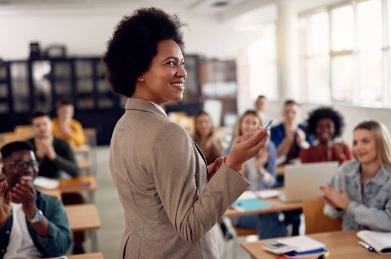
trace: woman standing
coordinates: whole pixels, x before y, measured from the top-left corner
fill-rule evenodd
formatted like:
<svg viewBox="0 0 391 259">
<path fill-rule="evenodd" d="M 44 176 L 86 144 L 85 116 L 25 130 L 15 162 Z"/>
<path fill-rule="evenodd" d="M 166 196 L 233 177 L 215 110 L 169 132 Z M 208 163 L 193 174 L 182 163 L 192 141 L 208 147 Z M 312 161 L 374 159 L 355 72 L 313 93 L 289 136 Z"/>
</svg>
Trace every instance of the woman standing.
<svg viewBox="0 0 391 259">
<path fill-rule="evenodd" d="M 204 111 L 199 111 L 195 116 L 195 130 L 193 138 L 195 142 L 200 148 L 206 159 L 208 165 L 212 164 L 215 160 L 221 156 L 222 150 L 220 146 L 217 142 L 215 136 L 215 132 L 212 121 L 208 113 Z"/>
<path fill-rule="evenodd" d="M 333 109 L 328 107 L 321 107 L 311 112 L 307 121 L 307 133 L 315 138 L 315 145 L 305 149 L 300 149 L 300 159 L 302 163 L 322 162 L 329 161 L 337 161 L 341 164 L 345 161 L 353 159 L 350 148 L 345 142 L 336 140 L 336 138 L 342 135 L 344 124 L 343 118 L 341 114 Z"/>
<path fill-rule="evenodd" d="M 220 158 L 208 168 L 202 154 L 186 131 L 178 124 L 170 120 L 162 108 L 167 101 L 180 101 L 183 97 L 187 73 L 184 67 L 183 46 L 182 34 L 180 30 L 182 24 L 176 15 L 169 15 L 160 9 L 152 8 L 143 8 L 135 11 L 132 16 L 125 16 L 117 26 L 104 55 L 103 60 L 107 68 L 107 76 L 114 92 L 128 97 L 124 114 L 115 127 L 110 145 L 110 170 L 125 212 L 126 226 L 120 247 L 119 258 L 219 258 L 214 235 L 210 230 L 230 205 L 239 197 L 249 184 L 239 172 L 244 162 L 258 153 L 265 144 L 268 137 L 268 131 L 258 126 L 253 134 L 242 137 L 235 143 L 229 155 L 225 158 Z M 208 181 L 206 176 L 214 174 L 213 178 Z"/>
<path fill-rule="evenodd" d="M 324 213 L 332 218 L 342 217 L 343 225 L 342 223 L 343 230 L 370 229 L 376 231 L 391 232 L 391 138 L 387 128 L 382 124 L 376 121 L 367 121 L 359 124 L 355 127 L 353 135 L 353 154 L 357 161 L 346 162 L 340 167 L 336 174 L 332 179 L 331 183 L 321 187 L 323 194 L 321 198 L 325 204 Z"/>
</svg>

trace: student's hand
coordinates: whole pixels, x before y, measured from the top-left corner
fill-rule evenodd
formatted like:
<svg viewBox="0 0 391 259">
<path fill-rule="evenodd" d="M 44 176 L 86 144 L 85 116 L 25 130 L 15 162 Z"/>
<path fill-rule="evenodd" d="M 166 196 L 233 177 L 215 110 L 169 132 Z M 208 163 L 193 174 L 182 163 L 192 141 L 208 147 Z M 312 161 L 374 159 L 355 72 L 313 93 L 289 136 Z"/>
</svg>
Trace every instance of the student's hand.
<svg viewBox="0 0 391 259">
<path fill-rule="evenodd" d="M 72 135 L 72 130 L 68 122 L 69 121 L 63 121 L 59 120 L 59 133 L 63 133 L 67 135 Z"/>
<path fill-rule="evenodd" d="M 8 187 L 8 185 L 6 181 L 2 181 L 1 183 L 0 181 L 0 229 L 8 219 L 10 215 L 10 211 L 11 205 L 10 206 L 11 201 L 12 193 L 10 192 L 8 192 L 6 196 L 5 193 Z"/>
<path fill-rule="evenodd" d="M 334 208 L 339 208 L 345 210 L 347 210 L 349 205 L 351 201 L 347 194 L 341 185 L 339 188 L 339 192 L 332 187 L 330 183 L 329 183 L 325 186 L 321 186 L 320 189 L 322 191 L 324 195 L 319 198 L 325 203 L 333 207 Z"/>
<path fill-rule="evenodd" d="M 225 157 L 220 157 L 216 159 L 214 163 L 209 165 L 208 168 L 208 180 L 210 180 L 217 171 L 225 161 L 227 157 L 228 156 L 223 156 Z"/>
<path fill-rule="evenodd" d="M 56 153 L 53 146 L 53 137 L 48 137 L 46 138 L 36 139 L 36 144 L 40 145 L 39 146 L 39 148 L 43 154 L 51 160 L 54 160 L 56 156 Z M 38 151 L 38 147 L 37 145 L 37 149 Z"/>
<path fill-rule="evenodd" d="M 36 192 L 31 180 L 22 180 L 14 186 L 12 192 L 12 194 L 16 199 L 21 201 L 22 205 L 22 209 L 28 219 L 30 219 L 34 217 L 34 215 L 38 210 L 36 206 Z"/>
<path fill-rule="evenodd" d="M 308 148 L 309 145 L 307 141 L 306 140 L 306 135 L 302 129 L 298 128 L 297 127 L 296 134 L 297 132 L 296 137 L 296 142 L 299 147 L 304 148 Z"/>
<path fill-rule="evenodd" d="M 236 139 L 226 160 L 226 163 L 229 167 L 238 172 L 240 171 L 244 162 L 258 154 L 262 148 L 264 148 L 267 140 L 269 136 L 269 131 L 263 128 L 258 125 L 255 129 L 254 133 L 241 136 Z"/>
</svg>

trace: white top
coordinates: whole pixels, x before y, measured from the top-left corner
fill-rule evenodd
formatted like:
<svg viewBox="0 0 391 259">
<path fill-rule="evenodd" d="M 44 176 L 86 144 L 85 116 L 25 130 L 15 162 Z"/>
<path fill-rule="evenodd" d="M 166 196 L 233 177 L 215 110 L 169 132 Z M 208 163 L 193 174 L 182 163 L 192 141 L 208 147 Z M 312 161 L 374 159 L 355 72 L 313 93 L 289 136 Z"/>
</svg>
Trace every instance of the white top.
<svg viewBox="0 0 391 259">
<path fill-rule="evenodd" d="M 26 221 L 25 215 L 22 209 L 22 204 L 11 203 L 11 205 L 13 216 L 13 222 L 10 235 L 10 240 L 8 245 L 7 250 L 4 256 L 4 259 L 14 259 L 19 258 L 17 259 L 36 257 L 38 258 L 43 256 L 42 255 L 35 246 L 28 231 Z"/>
</svg>

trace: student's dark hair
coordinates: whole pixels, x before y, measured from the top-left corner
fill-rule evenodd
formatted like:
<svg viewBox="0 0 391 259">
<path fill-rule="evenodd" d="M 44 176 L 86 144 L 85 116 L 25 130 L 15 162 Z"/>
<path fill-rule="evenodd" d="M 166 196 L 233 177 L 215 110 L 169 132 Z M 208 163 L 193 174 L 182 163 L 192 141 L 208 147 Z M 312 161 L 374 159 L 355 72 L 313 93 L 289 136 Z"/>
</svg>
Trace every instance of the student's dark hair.
<svg viewBox="0 0 391 259">
<path fill-rule="evenodd" d="M 116 27 L 112 37 L 108 42 L 106 53 L 103 55 L 102 62 L 106 65 L 107 69 L 106 76 L 111 85 L 113 92 L 121 94 L 128 97 L 132 96 L 135 90 L 136 81 L 139 76 L 149 68 L 152 59 L 157 53 L 157 42 L 164 40 L 172 40 L 178 44 L 183 51 L 184 45 L 182 33 L 179 29 L 186 24 L 181 22 L 176 14 L 170 15 L 160 9 L 154 8 L 142 8 L 137 10 L 130 16 L 125 16 Z"/>
<path fill-rule="evenodd" d="M 10 156 L 14 151 L 25 150 L 34 151 L 33 147 L 27 142 L 23 141 L 15 141 L 4 145 L 1 149 L 1 154 L 3 159 L 4 159 Z"/>
<path fill-rule="evenodd" d="M 73 104 L 70 100 L 63 98 L 61 99 L 59 99 L 56 104 L 57 108 L 61 107 L 59 106 L 68 105 L 73 105 Z"/>
<path fill-rule="evenodd" d="M 46 116 L 50 117 L 48 113 L 42 110 L 37 110 L 33 111 L 33 112 L 30 117 L 31 121 L 36 118 L 39 117 Z"/>
<path fill-rule="evenodd" d="M 266 96 L 264 95 L 259 95 L 257 98 L 257 100 L 261 99 L 265 99 L 266 101 Z"/>
<path fill-rule="evenodd" d="M 316 109 L 309 113 L 309 116 L 307 120 L 307 134 L 315 136 L 316 134 L 316 129 L 318 121 L 323 118 L 327 118 L 332 120 L 334 124 L 335 132 L 334 136 L 332 137 L 333 139 L 342 135 L 343 130 L 344 126 L 345 126 L 343 117 L 339 112 L 335 110 L 330 107 L 321 107 Z"/>
</svg>

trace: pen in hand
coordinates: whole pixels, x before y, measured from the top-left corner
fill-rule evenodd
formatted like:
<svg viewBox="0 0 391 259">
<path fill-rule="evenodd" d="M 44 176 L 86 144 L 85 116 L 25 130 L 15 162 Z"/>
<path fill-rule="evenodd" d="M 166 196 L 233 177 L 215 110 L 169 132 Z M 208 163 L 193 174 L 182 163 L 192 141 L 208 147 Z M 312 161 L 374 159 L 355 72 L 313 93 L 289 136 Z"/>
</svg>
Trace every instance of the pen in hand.
<svg viewBox="0 0 391 259">
<path fill-rule="evenodd" d="M 264 128 L 267 129 L 270 127 L 273 121 L 273 119 L 269 120 L 265 125 Z"/>
<path fill-rule="evenodd" d="M 367 249 L 368 251 L 372 252 L 376 252 L 376 250 L 372 247 L 365 243 L 361 241 L 359 241 L 358 244 L 363 247 Z"/>
</svg>

